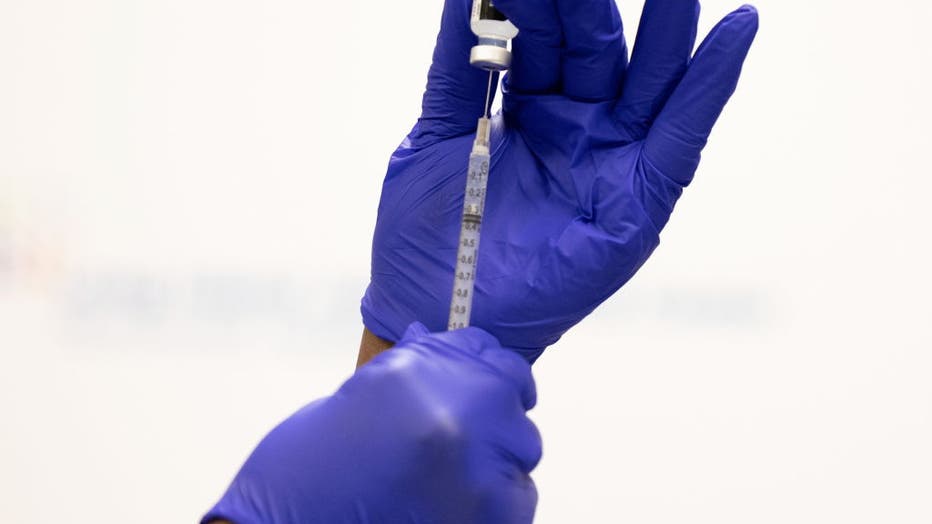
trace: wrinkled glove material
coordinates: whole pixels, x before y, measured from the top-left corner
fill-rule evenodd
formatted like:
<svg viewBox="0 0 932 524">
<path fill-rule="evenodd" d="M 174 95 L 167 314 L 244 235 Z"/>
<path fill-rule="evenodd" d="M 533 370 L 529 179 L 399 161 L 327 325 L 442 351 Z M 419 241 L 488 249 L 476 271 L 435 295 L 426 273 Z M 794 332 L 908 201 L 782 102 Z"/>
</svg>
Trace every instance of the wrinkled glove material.
<svg viewBox="0 0 932 524">
<path fill-rule="evenodd" d="M 626 283 L 651 255 L 682 191 L 691 182 L 711 129 L 736 86 L 741 67 L 757 29 L 757 12 L 747 5 L 725 17 L 693 54 L 699 3 L 689 0 L 647 0 L 641 24 L 642 31 L 629 65 L 619 16 L 612 0 L 544 0 L 531 6 L 514 0 L 501 0 L 495 3 L 522 31 L 515 41 L 515 62 L 504 82 L 502 111 L 493 119 L 492 154 L 471 321 L 532 361 Z M 381 338 L 396 341 L 409 323 L 417 319 L 433 330 L 444 330 L 448 319 L 468 157 L 487 79 L 484 72 L 470 70 L 466 57 L 476 38 L 468 31 L 468 0 L 447 0 L 420 121 L 392 156 L 384 182 L 373 244 L 371 281 L 360 306 L 365 326 Z"/>
<path fill-rule="evenodd" d="M 307 405 L 270 432 L 254 450 L 223 497 L 203 519 L 203 524 L 222 519 L 238 524 L 394 523 L 443 524 L 450 523 L 531 524 L 538 496 L 529 474 L 541 457 L 540 434 L 525 414 L 537 400 L 529 365 L 517 355 L 503 349 L 491 335 L 475 328 L 433 335 L 421 324 L 413 324 L 395 348 L 364 366 L 333 395 Z"/>
</svg>

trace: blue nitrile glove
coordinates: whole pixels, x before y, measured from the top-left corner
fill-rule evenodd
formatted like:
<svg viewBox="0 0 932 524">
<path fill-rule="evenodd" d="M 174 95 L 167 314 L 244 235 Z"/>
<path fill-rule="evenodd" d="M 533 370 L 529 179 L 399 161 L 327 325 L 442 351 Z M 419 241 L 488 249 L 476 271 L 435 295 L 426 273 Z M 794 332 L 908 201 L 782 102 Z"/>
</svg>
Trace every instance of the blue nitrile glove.
<svg viewBox="0 0 932 524">
<path fill-rule="evenodd" d="M 421 324 L 411 324 L 398 346 L 359 369 L 334 395 L 309 404 L 274 429 L 255 449 L 219 503 L 202 519 L 204 523 L 223 518 L 236 524 L 439 523 L 532 523 L 538 494 L 529 474 L 541 457 L 541 440 L 536 428 L 525 414 L 537 401 L 530 366 L 515 353 L 502 349 L 492 335 L 475 328 L 433 335 Z"/>
<path fill-rule="evenodd" d="M 493 121 L 492 158 L 471 321 L 532 360 L 627 282 L 650 256 L 683 188 L 690 183 L 712 127 L 736 87 L 742 66 L 759 24 L 756 9 L 745 5 L 722 20 L 693 55 L 699 8 L 695 0 L 647 0 L 630 66 L 615 0 L 495 0 L 497 5 L 521 30 L 514 42 L 514 62 L 504 82 L 503 111 Z M 469 49 L 477 42 L 468 26 L 470 0 L 447 0 L 419 122 L 391 159 L 384 182 L 373 246 L 371 282 L 362 302 L 363 323 L 376 335 L 394 342 L 413 319 L 421 320 L 433 331 L 446 327 L 469 153 L 478 117 L 482 115 L 488 75 L 468 64 Z"/>
</svg>

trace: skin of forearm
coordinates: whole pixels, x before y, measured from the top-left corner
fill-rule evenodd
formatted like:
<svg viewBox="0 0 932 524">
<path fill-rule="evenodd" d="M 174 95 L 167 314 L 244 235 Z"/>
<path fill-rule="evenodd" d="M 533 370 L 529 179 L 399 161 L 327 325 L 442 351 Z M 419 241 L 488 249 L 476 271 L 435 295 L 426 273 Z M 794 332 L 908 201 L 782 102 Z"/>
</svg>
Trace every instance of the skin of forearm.
<svg viewBox="0 0 932 524">
<path fill-rule="evenodd" d="M 393 347 L 394 343 L 381 338 L 372 333 L 366 328 L 364 328 L 360 344 L 356 367 L 357 369 L 365 364 L 381 353 Z"/>
</svg>

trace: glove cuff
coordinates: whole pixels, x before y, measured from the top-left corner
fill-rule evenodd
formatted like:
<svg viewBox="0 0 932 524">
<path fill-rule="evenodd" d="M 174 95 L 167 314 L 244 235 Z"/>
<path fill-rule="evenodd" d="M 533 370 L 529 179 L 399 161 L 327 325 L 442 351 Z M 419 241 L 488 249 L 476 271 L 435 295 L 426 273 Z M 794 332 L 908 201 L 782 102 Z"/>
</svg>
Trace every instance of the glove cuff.
<svg viewBox="0 0 932 524">
<path fill-rule="evenodd" d="M 404 322 L 399 319 L 385 318 L 385 315 L 375 313 L 381 310 L 375 304 L 373 287 L 371 283 L 361 301 L 360 310 L 364 326 L 372 333 L 378 337 L 393 343 L 397 343 L 403 336 L 405 330 L 412 321 Z"/>
</svg>

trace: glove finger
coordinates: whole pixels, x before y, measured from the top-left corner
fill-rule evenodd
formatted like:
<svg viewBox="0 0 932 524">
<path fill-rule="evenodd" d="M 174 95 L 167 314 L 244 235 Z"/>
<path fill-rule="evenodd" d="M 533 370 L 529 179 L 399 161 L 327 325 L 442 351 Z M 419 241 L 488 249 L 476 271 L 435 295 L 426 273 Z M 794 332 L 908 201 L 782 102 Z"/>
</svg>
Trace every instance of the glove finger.
<svg viewBox="0 0 932 524">
<path fill-rule="evenodd" d="M 644 7 L 630 66 L 627 71 L 622 96 L 616 111 L 616 118 L 633 134 L 632 139 L 639 140 L 645 136 L 653 120 L 658 114 L 683 76 L 688 66 L 695 43 L 700 8 L 697 0 L 648 0 Z"/>
<path fill-rule="evenodd" d="M 480 353 L 480 358 L 489 364 L 512 384 L 520 396 L 522 404 L 525 410 L 531 410 L 536 404 L 537 397 L 536 390 L 536 384 L 532 374 L 530 364 L 523 358 L 516 353 L 506 349 L 489 347 Z"/>
<path fill-rule="evenodd" d="M 432 338 L 443 343 L 446 347 L 465 352 L 475 356 L 478 356 L 487 350 L 502 350 L 498 341 L 494 336 L 483 330 L 475 327 L 469 327 L 452 331 L 441 332 L 431 335 Z"/>
<path fill-rule="evenodd" d="M 712 31 L 700 47 L 686 73 L 651 128 L 645 141 L 643 152 L 644 158 L 663 175 L 685 186 L 691 181 L 700 159 L 701 153 L 716 121 L 736 88 L 743 64 L 758 29 L 758 13 L 752 6 L 744 6 L 725 17 Z"/>
<path fill-rule="evenodd" d="M 428 84 L 422 102 L 422 114 L 411 137 L 415 144 L 426 145 L 445 139 L 474 133 L 477 119 L 483 114 L 488 77 L 488 73 L 470 65 L 469 58 L 471 48 L 478 43 L 470 28 L 470 21 L 472 0 L 446 0 L 443 11 L 440 32 L 438 36 L 428 77 Z"/>
<path fill-rule="evenodd" d="M 603 101 L 617 98 L 627 63 L 627 50 L 623 34 L 622 21 L 614 0 L 556 0 L 565 39 L 562 69 L 563 92 L 570 98 L 588 101 Z"/>
<path fill-rule="evenodd" d="M 527 475 L 510 469 L 500 473 L 501 477 L 497 482 L 491 484 L 485 489 L 479 505 L 477 518 L 469 522 L 480 522 L 484 524 L 532 524 L 538 501 L 538 493 L 534 481 Z"/>
<path fill-rule="evenodd" d="M 398 343 L 399 345 L 411 342 L 422 336 L 430 334 L 428 328 L 420 322 L 415 321 L 410 324 L 403 335 L 401 339 Z"/>
<path fill-rule="evenodd" d="M 495 4 L 519 30 L 519 34 L 513 41 L 513 61 L 509 72 L 505 78 L 510 90 L 516 93 L 537 94 L 552 92 L 558 88 L 560 72 L 560 59 L 563 36 L 555 0 L 496 0 Z"/>
<path fill-rule="evenodd" d="M 540 433 L 535 423 L 526 416 L 522 416 L 510 427 L 506 433 L 500 437 L 502 442 L 505 442 L 505 450 L 510 458 L 523 473 L 530 474 L 538 465 L 542 457 L 542 442 Z"/>
</svg>

